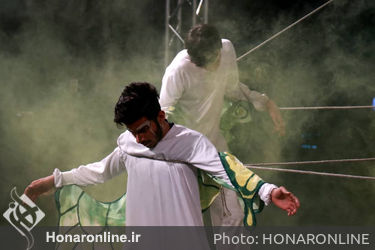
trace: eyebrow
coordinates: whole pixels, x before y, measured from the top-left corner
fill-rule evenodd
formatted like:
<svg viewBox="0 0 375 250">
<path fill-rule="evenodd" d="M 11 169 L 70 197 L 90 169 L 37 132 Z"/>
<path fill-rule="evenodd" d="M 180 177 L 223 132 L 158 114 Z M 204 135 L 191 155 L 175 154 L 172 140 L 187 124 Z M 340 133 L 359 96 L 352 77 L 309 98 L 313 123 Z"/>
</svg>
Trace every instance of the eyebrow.
<svg viewBox="0 0 375 250">
<path fill-rule="evenodd" d="M 150 121 L 148 120 L 146 121 L 136 128 L 135 131 L 132 130 L 128 128 L 129 131 L 134 134 L 134 133 L 138 133 L 147 126 L 150 127 Z"/>
</svg>

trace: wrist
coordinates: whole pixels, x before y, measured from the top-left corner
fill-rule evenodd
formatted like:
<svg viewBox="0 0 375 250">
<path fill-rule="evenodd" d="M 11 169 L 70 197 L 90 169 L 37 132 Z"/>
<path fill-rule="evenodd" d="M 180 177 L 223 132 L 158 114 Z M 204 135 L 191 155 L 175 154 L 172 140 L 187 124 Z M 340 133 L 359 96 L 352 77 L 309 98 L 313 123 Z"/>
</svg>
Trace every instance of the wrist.
<svg viewBox="0 0 375 250">
<path fill-rule="evenodd" d="M 45 177 L 45 181 L 46 185 L 49 189 L 54 188 L 55 184 L 54 186 L 54 176 L 52 175 Z"/>
<path fill-rule="evenodd" d="M 270 200 L 273 204 L 274 203 L 275 191 L 276 193 L 277 187 L 275 187 L 271 190 L 270 195 Z"/>
</svg>

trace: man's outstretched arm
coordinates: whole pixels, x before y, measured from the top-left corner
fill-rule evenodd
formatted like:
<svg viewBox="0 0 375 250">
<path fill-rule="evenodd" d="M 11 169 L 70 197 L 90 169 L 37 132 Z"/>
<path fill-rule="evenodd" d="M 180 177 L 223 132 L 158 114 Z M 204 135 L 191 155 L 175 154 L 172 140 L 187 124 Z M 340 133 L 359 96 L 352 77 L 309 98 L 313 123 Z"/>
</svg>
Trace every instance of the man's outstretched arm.
<svg viewBox="0 0 375 250">
<path fill-rule="evenodd" d="M 281 136 L 285 135 L 285 125 L 284 120 L 283 120 L 278 107 L 275 103 L 275 102 L 270 99 L 269 99 L 266 104 L 266 106 L 268 113 L 272 120 L 274 125 L 274 130 Z"/>
<path fill-rule="evenodd" d="M 34 181 L 26 188 L 24 193 L 33 201 L 41 195 L 53 190 L 55 187 L 59 188 L 63 186 L 73 184 L 81 186 L 85 186 L 93 184 L 97 184 L 102 183 L 126 170 L 119 148 L 117 147 L 114 151 L 102 160 L 98 162 L 92 163 L 86 165 L 82 165 L 79 167 L 66 172 L 62 172 L 58 169 L 54 169 L 53 175 L 48 176 Z"/>
<path fill-rule="evenodd" d="M 297 211 L 300 206 L 300 203 L 297 197 L 286 189 L 285 187 L 281 186 L 281 187 L 273 189 L 271 193 L 271 199 L 272 201 L 275 205 L 283 210 L 287 211 L 288 215 L 289 216 L 294 215 Z"/>
</svg>

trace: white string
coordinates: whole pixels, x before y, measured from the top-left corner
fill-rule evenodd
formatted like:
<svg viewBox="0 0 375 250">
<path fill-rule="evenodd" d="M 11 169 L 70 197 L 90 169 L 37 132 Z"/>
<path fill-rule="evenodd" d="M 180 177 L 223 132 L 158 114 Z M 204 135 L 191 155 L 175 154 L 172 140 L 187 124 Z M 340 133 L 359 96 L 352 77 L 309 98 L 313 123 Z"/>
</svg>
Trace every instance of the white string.
<svg viewBox="0 0 375 250">
<path fill-rule="evenodd" d="M 360 158 L 356 159 L 345 159 L 327 160 L 309 161 L 291 162 L 285 162 L 267 163 L 260 163 L 248 164 L 246 165 L 253 166 L 268 166 L 287 165 L 302 165 L 313 164 L 332 163 L 337 163 L 352 162 L 375 161 L 375 158 Z"/>
<path fill-rule="evenodd" d="M 375 109 L 375 106 L 319 106 L 315 107 L 281 107 L 278 109 L 283 110 L 324 110 L 341 109 L 367 109 L 371 108 Z"/>
<path fill-rule="evenodd" d="M 274 171 L 287 172 L 303 174 L 317 175 L 326 176 L 336 177 L 347 178 L 362 179 L 371 180 L 375 180 L 375 177 L 369 176 L 360 176 L 352 175 L 340 174 L 323 172 L 309 171 L 302 170 L 286 169 L 276 168 L 264 167 L 256 166 L 244 165 L 248 168 L 251 169 L 270 170 Z"/>
<path fill-rule="evenodd" d="M 257 49 L 261 47 L 281 34 L 294 26 L 303 20 L 310 16 L 324 7 L 333 1 L 334 0 L 329 0 L 329 1 L 325 3 L 319 7 L 303 17 L 298 20 L 285 28 L 279 32 L 269 38 L 255 47 L 250 50 L 244 54 L 237 58 L 237 61 L 241 60 L 243 58 L 251 53 Z"/>
</svg>

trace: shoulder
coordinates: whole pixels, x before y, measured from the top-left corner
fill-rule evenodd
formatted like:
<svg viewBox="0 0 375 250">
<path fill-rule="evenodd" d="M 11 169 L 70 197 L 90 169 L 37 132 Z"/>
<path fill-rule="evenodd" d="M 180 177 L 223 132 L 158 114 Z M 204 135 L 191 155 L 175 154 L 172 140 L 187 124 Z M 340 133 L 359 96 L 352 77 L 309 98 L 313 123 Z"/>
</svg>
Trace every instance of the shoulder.
<svg viewBox="0 0 375 250">
<path fill-rule="evenodd" d="M 180 125 L 176 125 L 172 135 L 173 138 L 170 142 L 166 141 L 169 145 L 170 149 L 169 153 L 170 157 L 178 160 L 191 163 L 195 163 L 204 161 L 208 159 L 213 159 L 218 156 L 217 154 L 217 150 L 214 145 L 210 142 L 208 138 L 202 134 L 194 130 L 185 127 Z"/>
<path fill-rule="evenodd" d="M 223 38 L 224 39 L 221 39 L 223 47 L 224 46 L 233 46 L 232 42 L 230 40 Z"/>
<path fill-rule="evenodd" d="M 234 51 L 234 47 L 231 41 L 227 39 L 222 39 L 222 50 L 225 51 Z"/>
<path fill-rule="evenodd" d="M 174 125 L 174 130 L 172 134 L 171 134 L 177 143 L 181 144 L 181 146 L 192 151 L 195 151 L 200 148 L 212 147 L 215 148 L 213 144 L 211 143 L 207 137 L 199 132 L 185 127 L 181 125 Z"/>
<path fill-rule="evenodd" d="M 162 79 L 162 88 L 161 92 L 163 93 L 166 89 L 164 88 L 171 88 L 171 86 L 174 86 L 180 90 L 188 86 L 195 77 L 196 75 L 200 74 L 201 69 L 191 62 L 186 50 L 182 50 L 184 51 L 179 52 L 168 67 L 166 69 Z"/>
<path fill-rule="evenodd" d="M 169 148 L 171 154 L 177 155 L 181 155 L 185 156 L 190 155 L 196 150 L 199 145 L 203 144 L 207 144 L 209 141 L 205 136 L 198 132 L 194 130 L 185 127 L 181 125 L 175 124 L 170 130 L 160 143 L 160 149 L 164 149 Z"/>
<path fill-rule="evenodd" d="M 167 68 L 167 71 L 180 70 L 184 68 L 189 66 L 191 63 L 190 58 L 188 54 L 186 49 L 180 51 L 175 57 Z"/>
<path fill-rule="evenodd" d="M 130 142 L 134 141 L 134 136 L 127 130 L 124 132 L 118 137 L 117 142 L 118 146 L 121 148 L 125 148 Z"/>
<path fill-rule="evenodd" d="M 175 125 L 171 128 L 170 132 L 166 138 L 167 139 L 172 139 L 177 140 L 181 142 L 189 142 L 189 144 L 190 144 L 199 140 L 203 137 L 204 137 L 202 134 L 197 131 L 190 129 L 184 126 L 177 124 L 173 124 Z"/>
</svg>

